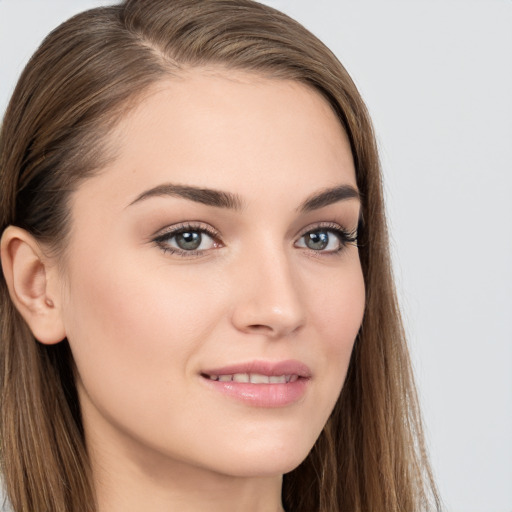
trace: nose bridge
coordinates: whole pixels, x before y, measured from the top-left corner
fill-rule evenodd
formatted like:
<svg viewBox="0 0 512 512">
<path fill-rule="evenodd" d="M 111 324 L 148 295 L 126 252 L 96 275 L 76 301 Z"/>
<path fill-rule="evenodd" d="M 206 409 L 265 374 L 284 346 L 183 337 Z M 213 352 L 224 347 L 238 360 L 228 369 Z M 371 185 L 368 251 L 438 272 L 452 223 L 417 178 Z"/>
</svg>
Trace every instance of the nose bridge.
<svg viewBox="0 0 512 512">
<path fill-rule="evenodd" d="M 305 314 L 300 289 L 300 284 L 294 271 L 291 255 L 286 252 L 282 244 L 263 243 L 258 248 L 254 248 L 242 256 L 243 261 L 240 267 L 240 273 L 238 277 L 239 291 L 237 295 L 233 320 L 236 326 L 243 331 L 266 333 L 273 336 L 283 336 L 296 330 L 304 324 Z"/>
</svg>

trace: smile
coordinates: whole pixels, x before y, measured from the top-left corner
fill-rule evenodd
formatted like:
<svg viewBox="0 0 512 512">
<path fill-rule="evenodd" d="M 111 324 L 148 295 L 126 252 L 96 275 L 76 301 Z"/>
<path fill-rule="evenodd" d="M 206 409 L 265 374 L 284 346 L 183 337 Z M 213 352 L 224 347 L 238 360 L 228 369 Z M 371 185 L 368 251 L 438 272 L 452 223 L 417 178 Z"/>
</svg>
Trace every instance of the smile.
<svg viewBox="0 0 512 512">
<path fill-rule="evenodd" d="M 310 385 L 312 373 L 308 366 L 298 361 L 293 360 L 277 361 L 256 361 L 209 369 L 201 372 L 202 380 L 213 393 L 219 394 L 252 407 L 267 408 L 279 408 L 289 406 L 298 402 L 302 401 Z"/>
<path fill-rule="evenodd" d="M 257 384 L 283 384 L 292 383 L 298 380 L 299 376 L 295 374 L 281 375 L 271 375 L 273 376 L 255 373 L 234 373 L 236 374 L 214 375 L 204 375 L 211 380 L 222 382 L 233 382 Z"/>
</svg>

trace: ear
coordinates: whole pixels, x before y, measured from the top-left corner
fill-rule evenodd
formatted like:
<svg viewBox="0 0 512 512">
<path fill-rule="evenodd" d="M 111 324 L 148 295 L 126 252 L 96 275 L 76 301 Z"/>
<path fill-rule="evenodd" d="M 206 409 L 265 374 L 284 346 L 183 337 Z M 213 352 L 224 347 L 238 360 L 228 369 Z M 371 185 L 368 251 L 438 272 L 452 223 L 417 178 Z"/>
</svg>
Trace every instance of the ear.
<svg viewBox="0 0 512 512">
<path fill-rule="evenodd" d="M 11 299 L 18 310 L 27 323 L 35 338 L 43 344 L 55 344 L 63 340 L 66 335 L 60 308 L 61 300 L 56 291 L 61 289 L 58 282 L 58 275 L 56 267 L 50 265 L 51 261 L 45 255 L 36 239 L 26 231 L 14 226 L 10 226 L 5 229 L 0 242 L 0 250 L 2 267 Z"/>
</svg>

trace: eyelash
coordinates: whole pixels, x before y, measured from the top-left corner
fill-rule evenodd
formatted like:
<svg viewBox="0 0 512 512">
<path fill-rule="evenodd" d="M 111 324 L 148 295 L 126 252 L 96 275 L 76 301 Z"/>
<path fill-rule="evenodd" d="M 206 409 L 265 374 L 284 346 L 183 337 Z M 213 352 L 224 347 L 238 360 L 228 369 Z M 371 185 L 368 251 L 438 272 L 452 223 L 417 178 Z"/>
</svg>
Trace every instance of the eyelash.
<svg viewBox="0 0 512 512">
<path fill-rule="evenodd" d="M 168 228 L 163 232 L 156 236 L 153 241 L 164 253 L 173 254 L 184 257 L 201 257 L 212 249 L 192 250 L 185 250 L 170 246 L 168 242 L 177 236 L 184 233 L 198 233 L 208 235 L 212 240 L 216 248 L 223 246 L 219 232 L 210 226 L 200 223 L 182 223 Z M 336 223 L 322 223 L 308 227 L 302 231 L 296 243 L 304 237 L 309 234 L 322 231 L 334 235 L 339 241 L 339 248 L 330 251 L 318 250 L 305 247 L 305 250 L 313 256 L 331 256 L 336 255 L 343 251 L 349 245 L 353 245 L 357 246 L 358 235 L 357 228 L 351 231 L 347 230 Z"/>
<path fill-rule="evenodd" d="M 326 232 L 330 234 L 334 234 L 339 241 L 339 248 L 330 251 L 318 250 L 307 248 L 305 249 L 313 256 L 319 257 L 324 256 L 334 256 L 339 254 L 345 250 L 349 245 L 353 245 L 357 247 L 358 237 L 358 228 L 350 231 L 336 223 L 322 222 L 321 223 L 310 226 L 304 229 L 299 237 L 299 240 L 309 234 L 317 232 Z"/>
<path fill-rule="evenodd" d="M 153 240 L 164 253 L 175 254 L 185 257 L 203 256 L 208 250 L 185 250 L 169 246 L 168 241 L 183 233 L 196 233 L 207 234 L 217 245 L 217 247 L 222 246 L 222 242 L 219 242 L 220 237 L 220 233 L 207 225 L 199 223 L 182 223 L 168 228 L 163 232 L 155 237 Z"/>
</svg>

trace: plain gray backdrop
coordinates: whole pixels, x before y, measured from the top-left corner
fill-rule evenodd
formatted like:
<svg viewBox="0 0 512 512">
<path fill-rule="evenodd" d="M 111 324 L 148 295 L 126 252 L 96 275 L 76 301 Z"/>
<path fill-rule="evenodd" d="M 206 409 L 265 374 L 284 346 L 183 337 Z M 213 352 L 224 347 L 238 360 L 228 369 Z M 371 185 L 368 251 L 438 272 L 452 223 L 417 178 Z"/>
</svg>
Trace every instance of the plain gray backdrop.
<svg viewBox="0 0 512 512">
<path fill-rule="evenodd" d="M 396 276 L 424 414 L 428 443 L 437 480 L 448 512 L 512 512 L 512 32 L 512 0 L 266 0 L 268 4 L 289 13 L 326 42 L 350 72 L 365 99 L 374 121 L 382 158 Z M 75 12 L 110 2 L 94 0 L 0 0 L 0 116 L 24 64 L 48 31 Z"/>
</svg>

